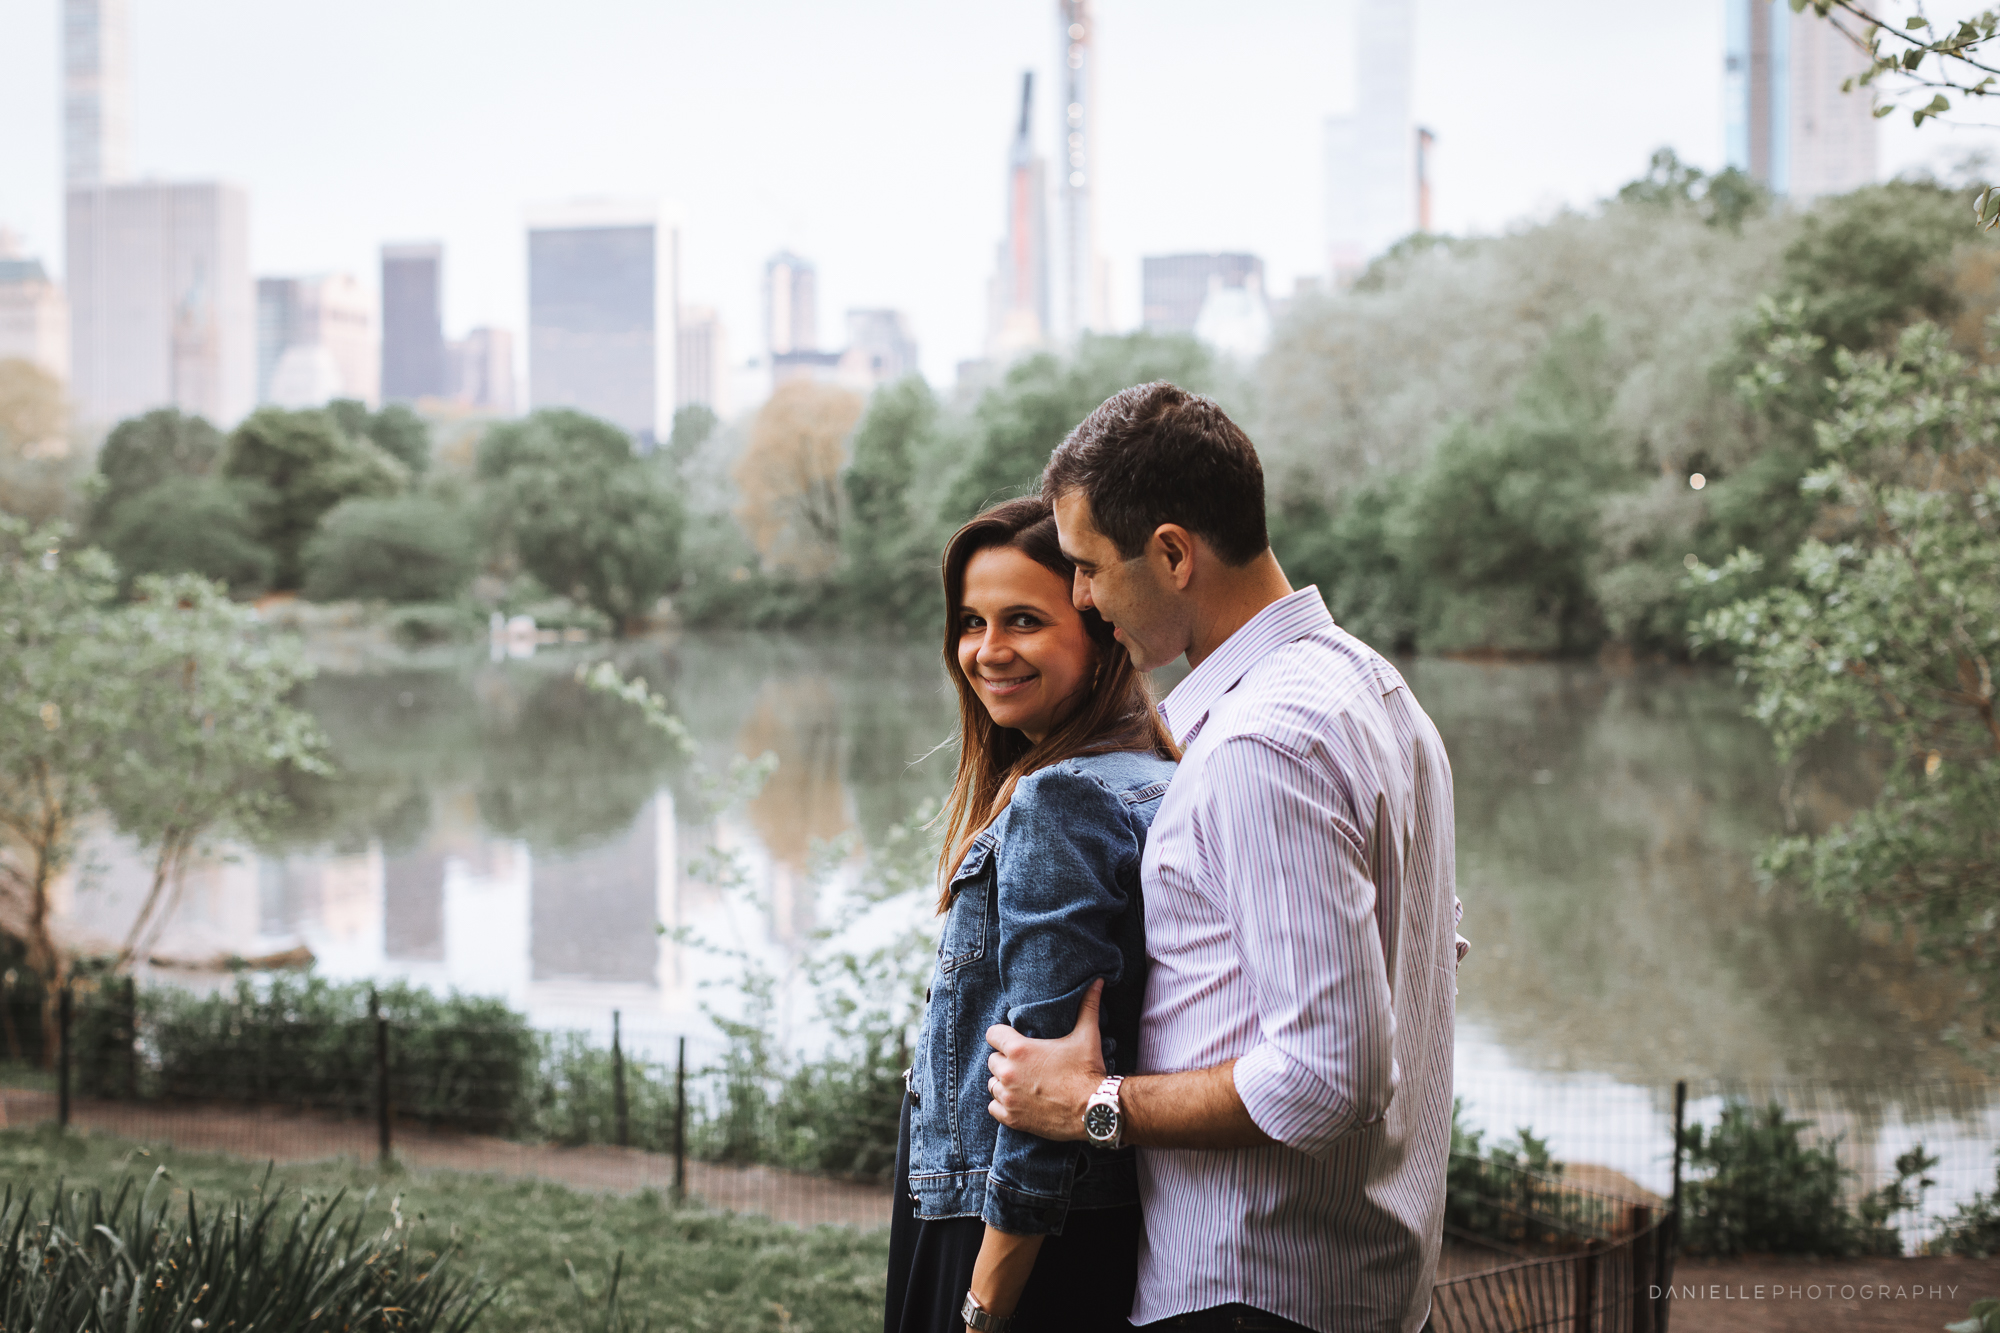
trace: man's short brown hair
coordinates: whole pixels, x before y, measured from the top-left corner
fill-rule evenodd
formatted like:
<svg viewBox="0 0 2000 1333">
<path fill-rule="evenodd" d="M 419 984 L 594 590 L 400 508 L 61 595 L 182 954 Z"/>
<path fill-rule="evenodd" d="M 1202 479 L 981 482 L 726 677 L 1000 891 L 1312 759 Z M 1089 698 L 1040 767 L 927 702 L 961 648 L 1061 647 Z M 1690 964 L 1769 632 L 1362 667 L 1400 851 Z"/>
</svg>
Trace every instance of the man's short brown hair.
<svg viewBox="0 0 2000 1333">
<path fill-rule="evenodd" d="M 1188 392 L 1165 380 L 1123 389 L 1096 408 L 1055 450 L 1042 477 L 1042 493 L 1051 503 L 1074 491 L 1087 498 L 1095 525 L 1127 560 L 1138 556 L 1158 525 L 1175 523 L 1205 540 L 1225 563 L 1240 567 L 1268 549 L 1263 472 L 1252 442 L 1212 399 Z"/>
</svg>

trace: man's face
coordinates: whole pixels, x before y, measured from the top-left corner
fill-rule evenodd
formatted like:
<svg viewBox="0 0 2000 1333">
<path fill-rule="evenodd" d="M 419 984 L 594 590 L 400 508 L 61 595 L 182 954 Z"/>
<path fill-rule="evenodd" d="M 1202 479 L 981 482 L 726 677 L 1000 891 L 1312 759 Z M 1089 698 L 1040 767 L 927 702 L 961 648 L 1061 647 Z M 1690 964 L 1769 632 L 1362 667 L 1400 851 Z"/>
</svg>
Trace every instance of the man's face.
<svg viewBox="0 0 2000 1333">
<path fill-rule="evenodd" d="M 1126 649 L 1137 670 L 1150 671 L 1173 662 L 1188 648 L 1188 626 L 1173 584 L 1163 577 L 1151 545 L 1131 560 L 1122 556 L 1113 542 L 1095 527 L 1087 497 L 1076 490 L 1059 497 L 1054 506 L 1061 550 L 1077 567 L 1072 599 L 1078 609 L 1093 608 L 1114 627 L 1114 637 Z"/>
</svg>

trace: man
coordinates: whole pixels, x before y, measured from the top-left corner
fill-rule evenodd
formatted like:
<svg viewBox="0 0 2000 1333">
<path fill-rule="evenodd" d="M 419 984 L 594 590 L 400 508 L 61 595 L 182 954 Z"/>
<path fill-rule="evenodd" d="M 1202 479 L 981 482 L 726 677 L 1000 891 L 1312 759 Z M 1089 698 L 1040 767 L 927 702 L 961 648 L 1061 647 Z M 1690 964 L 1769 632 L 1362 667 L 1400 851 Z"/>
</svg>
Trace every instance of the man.
<svg viewBox="0 0 2000 1333">
<path fill-rule="evenodd" d="M 1075 603 L 1099 610 L 1140 669 L 1163 667 L 1185 652 L 1192 670 L 1160 706 L 1186 756 L 1158 813 L 1141 865 L 1150 970 L 1138 1058 L 1144 1076 L 1104 1080 L 1093 995 L 1070 1038 L 1036 1042 L 1003 1025 L 989 1030 L 992 1114 L 1003 1123 L 1051 1138 L 1138 1144 L 1146 1230 L 1133 1323 L 1199 1329 L 1419 1330 L 1426 1321 L 1441 1237 L 1452 1100 L 1453 1017 L 1459 959 L 1450 770 L 1437 732 L 1392 664 L 1334 624 L 1316 588 L 1293 591 L 1268 546 L 1261 465 L 1248 438 L 1213 402 L 1163 382 L 1129 388 L 1103 403 L 1056 450 L 1043 477 L 1066 555 L 1076 562 Z"/>
</svg>

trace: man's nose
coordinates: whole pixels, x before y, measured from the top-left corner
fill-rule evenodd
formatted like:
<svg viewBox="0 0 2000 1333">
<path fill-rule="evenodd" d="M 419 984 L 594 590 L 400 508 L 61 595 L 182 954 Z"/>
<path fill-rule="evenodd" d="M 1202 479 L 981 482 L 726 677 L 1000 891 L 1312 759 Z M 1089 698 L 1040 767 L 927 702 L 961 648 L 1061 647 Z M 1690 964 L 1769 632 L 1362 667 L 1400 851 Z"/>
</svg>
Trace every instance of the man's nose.
<svg viewBox="0 0 2000 1333">
<path fill-rule="evenodd" d="M 1094 605 L 1090 592 L 1089 580 L 1079 569 L 1073 577 L 1073 605 L 1079 610 L 1091 609 Z"/>
</svg>

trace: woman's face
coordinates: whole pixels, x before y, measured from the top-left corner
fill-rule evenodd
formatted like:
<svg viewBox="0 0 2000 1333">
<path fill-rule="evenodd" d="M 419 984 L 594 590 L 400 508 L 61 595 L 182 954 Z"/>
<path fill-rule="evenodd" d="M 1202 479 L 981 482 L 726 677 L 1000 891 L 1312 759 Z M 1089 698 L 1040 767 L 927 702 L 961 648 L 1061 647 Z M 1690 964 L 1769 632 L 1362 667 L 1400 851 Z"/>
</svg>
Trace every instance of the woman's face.
<svg viewBox="0 0 2000 1333">
<path fill-rule="evenodd" d="M 958 607 L 958 663 L 997 726 L 1020 730 L 1037 743 L 1059 724 L 1086 686 L 1095 666 L 1095 653 L 1080 614 L 1071 603 L 1069 583 L 1012 547 L 988 547 L 974 554 L 965 568 L 962 606 Z"/>
</svg>

